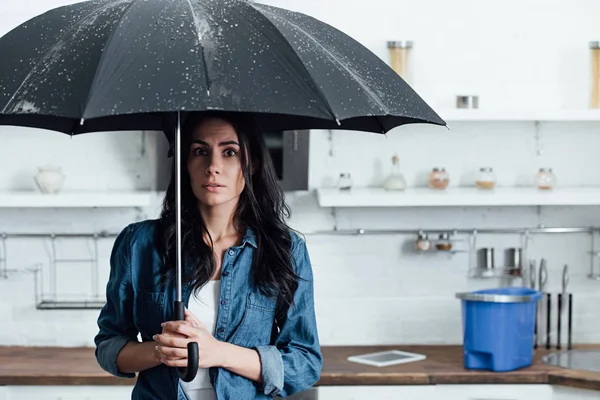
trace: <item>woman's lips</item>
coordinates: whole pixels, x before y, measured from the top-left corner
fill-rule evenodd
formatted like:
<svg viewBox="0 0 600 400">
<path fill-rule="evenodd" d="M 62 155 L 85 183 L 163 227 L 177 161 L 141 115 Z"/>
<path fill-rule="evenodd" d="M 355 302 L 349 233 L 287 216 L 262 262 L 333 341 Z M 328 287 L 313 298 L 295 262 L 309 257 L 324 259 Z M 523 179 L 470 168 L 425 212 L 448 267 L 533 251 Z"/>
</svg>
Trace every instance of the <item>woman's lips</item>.
<svg viewBox="0 0 600 400">
<path fill-rule="evenodd" d="M 223 185 L 216 183 L 207 183 L 209 184 L 204 184 L 203 187 L 204 188 L 208 191 L 211 192 L 216 192 L 220 190 L 220 189 L 224 187 Z"/>
</svg>

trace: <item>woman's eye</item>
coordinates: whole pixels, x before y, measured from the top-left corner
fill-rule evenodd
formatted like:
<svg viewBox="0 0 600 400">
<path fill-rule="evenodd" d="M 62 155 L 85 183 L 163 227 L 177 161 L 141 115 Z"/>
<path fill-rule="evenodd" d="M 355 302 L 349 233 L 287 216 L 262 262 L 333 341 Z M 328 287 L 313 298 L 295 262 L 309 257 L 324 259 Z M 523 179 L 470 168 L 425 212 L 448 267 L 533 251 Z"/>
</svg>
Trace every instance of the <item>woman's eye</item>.
<svg viewBox="0 0 600 400">
<path fill-rule="evenodd" d="M 238 153 L 235 150 L 231 149 L 226 149 L 224 153 L 226 157 L 233 157 Z"/>
<path fill-rule="evenodd" d="M 201 148 L 197 148 L 193 150 L 193 154 L 197 156 L 202 156 L 206 155 L 206 153 L 205 149 Z"/>
</svg>

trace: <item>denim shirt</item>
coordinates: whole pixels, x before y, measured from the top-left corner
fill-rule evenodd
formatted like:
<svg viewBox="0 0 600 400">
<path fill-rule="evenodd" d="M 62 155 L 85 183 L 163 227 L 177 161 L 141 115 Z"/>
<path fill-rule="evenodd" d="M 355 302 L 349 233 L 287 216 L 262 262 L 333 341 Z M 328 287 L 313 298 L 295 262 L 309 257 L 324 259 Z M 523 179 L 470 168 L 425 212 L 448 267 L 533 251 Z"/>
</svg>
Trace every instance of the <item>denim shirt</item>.
<svg viewBox="0 0 600 400">
<path fill-rule="evenodd" d="M 305 243 L 298 235 L 292 233 L 292 255 L 295 272 L 301 279 L 294 297 L 294 304 L 290 306 L 284 319 L 275 323 L 276 299 L 263 296 L 254 284 L 251 269 L 253 254 L 258 245 L 253 229 L 247 229 L 241 245 L 228 248 L 223 259 L 220 296 L 214 336 L 217 340 L 256 350 L 260 358 L 262 370 L 262 383 L 257 383 L 219 367 L 209 368 L 210 379 L 219 400 L 267 399 L 276 396 L 285 397 L 312 387 L 319 378 L 322 365 L 314 308 L 312 268 Z M 98 320 L 99 331 L 95 338 L 97 361 L 104 370 L 118 377 L 134 378 L 136 374 L 119 372 L 115 362 L 119 351 L 130 341 L 137 341 L 138 332 L 144 342 L 152 340 L 152 336 L 162 332 L 161 323 L 174 319 L 175 281 L 159 285 L 158 273 L 162 261 L 155 245 L 155 234 L 158 220 L 148 220 L 128 225 L 115 240 L 110 259 L 111 269 L 106 291 L 107 301 L 100 313 Z M 132 399 L 169 399 L 178 400 L 187 398 L 176 369 L 162 365 L 139 372 L 132 394 Z M 187 308 L 192 289 L 190 285 L 182 284 L 182 297 Z"/>
</svg>

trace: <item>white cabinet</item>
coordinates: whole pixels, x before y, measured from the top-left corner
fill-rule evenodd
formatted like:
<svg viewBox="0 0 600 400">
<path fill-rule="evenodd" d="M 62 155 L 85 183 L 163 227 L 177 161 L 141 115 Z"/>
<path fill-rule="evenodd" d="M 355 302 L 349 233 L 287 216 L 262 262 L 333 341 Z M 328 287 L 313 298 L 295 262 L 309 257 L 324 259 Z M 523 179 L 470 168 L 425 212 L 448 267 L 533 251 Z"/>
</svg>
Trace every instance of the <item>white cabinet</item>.
<svg viewBox="0 0 600 400">
<path fill-rule="evenodd" d="M 376 386 L 322 386 L 318 388 L 318 400 L 395 400 L 400 399 L 423 400 L 530 400 L 596 400 L 600 399 L 600 392 L 596 391 L 541 384 L 486 384 L 480 385 L 456 384 L 454 385 L 444 385 Z"/>
<path fill-rule="evenodd" d="M 538 384 L 534 385 L 519 385 L 499 384 L 477 385 L 457 384 L 455 385 L 424 385 L 362 386 L 321 386 L 317 388 L 318 400 L 396 400 L 400 399 L 421 400 L 569 400 L 600 400 L 600 392 L 596 391 Z M 127 386 L 0 386 L 0 400 L 130 400 L 132 387 Z"/>
<path fill-rule="evenodd" d="M 548 385 L 532 384 L 493 384 L 471 385 L 459 385 L 436 385 L 436 395 L 438 399 L 453 400 L 529 400 L 533 399 L 540 400 L 552 400 L 552 387 Z"/>
<path fill-rule="evenodd" d="M 567 387 L 563 386 L 553 386 L 553 395 L 552 400 L 596 400 L 600 399 L 600 391 L 580 389 Z"/>
<path fill-rule="evenodd" d="M 405 386 L 322 386 L 318 387 L 318 400 L 395 400 L 399 399 L 422 400 L 439 400 L 435 393 L 436 389 L 435 385 L 425 385 L 419 386 L 415 385 Z"/>
<path fill-rule="evenodd" d="M 131 396 L 132 386 L 7 386 L 4 398 L 0 389 L 0 400 L 104 400 L 108 399 L 113 400 L 130 400 Z"/>
</svg>

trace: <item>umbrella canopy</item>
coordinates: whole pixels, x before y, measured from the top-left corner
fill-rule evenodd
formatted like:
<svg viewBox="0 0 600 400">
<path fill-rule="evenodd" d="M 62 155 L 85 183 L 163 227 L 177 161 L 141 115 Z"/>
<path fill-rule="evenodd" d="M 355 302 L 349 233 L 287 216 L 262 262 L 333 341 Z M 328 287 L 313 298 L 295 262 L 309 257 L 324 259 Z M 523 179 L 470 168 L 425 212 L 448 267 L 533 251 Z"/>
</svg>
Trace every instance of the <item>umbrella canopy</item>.
<svg viewBox="0 0 600 400">
<path fill-rule="evenodd" d="M 44 128 L 71 134 L 99 131 L 132 130 L 164 130 L 163 112 L 221 110 L 253 114 L 258 124 L 266 130 L 297 129 L 345 129 L 376 132 L 386 132 L 399 125 L 419 122 L 445 125 L 444 121 L 384 62 L 363 46 L 337 29 L 304 14 L 242 0 L 94 0 L 58 8 L 47 12 L 19 26 L 0 39 L 0 124 Z"/>
</svg>

